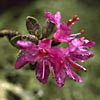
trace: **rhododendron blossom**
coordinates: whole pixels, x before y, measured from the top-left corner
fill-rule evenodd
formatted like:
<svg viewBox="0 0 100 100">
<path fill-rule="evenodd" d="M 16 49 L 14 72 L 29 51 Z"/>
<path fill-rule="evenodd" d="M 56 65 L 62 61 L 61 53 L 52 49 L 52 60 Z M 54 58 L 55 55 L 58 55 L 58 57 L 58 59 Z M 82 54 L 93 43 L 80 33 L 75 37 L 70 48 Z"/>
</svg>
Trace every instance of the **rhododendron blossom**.
<svg viewBox="0 0 100 100">
<path fill-rule="evenodd" d="M 66 52 L 66 48 L 51 47 L 51 42 L 53 41 L 49 40 L 45 40 L 39 41 L 39 43 L 40 44 L 36 45 L 29 41 L 20 41 L 20 39 L 17 43 L 19 47 L 23 52 L 24 53 L 20 56 L 18 58 L 15 65 L 15 68 L 18 69 L 22 68 L 25 64 L 29 63 L 34 64 L 36 63 L 36 76 L 39 81 L 43 83 L 46 83 L 49 75 L 50 71 L 51 70 L 53 74 L 53 76 L 56 80 L 57 83 L 59 87 L 63 86 L 65 81 L 66 75 L 70 76 L 68 77 L 79 82 L 82 82 L 82 79 L 73 71 L 71 66 L 70 65 L 69 61 L 66 60 L 66 55 L 65 57 Z"/>
<path fill-rule="evenodd" d="M 67 42 L 71 41 L 74 37 L 83 33 L 83 32 L 78 33 L 74 34 L 72 34 L 72 30 L 70 26 L 71 25 L 75 23 L 79 18 L 76 16 L 74 16 L 72 20 L 71 18 L 68 22 L 69 23 L 60 22 L 61 16 L 60 12 L 58 12 L 54 15 L 50 12 L 45 12 L 44 16 L 45 14 L 45 16 L 50 22 L 55 24 L 56 26 L 57 31 L 56 29 L 56 31 L 53 35 L 53 37 L 54 41 L 59 42 Z"/>
<path fill-rule="evenodd" d="M 90 50 L 88 49 L 94 46 L 95 44 L 95 42 L 91 41 L 88 40 L 83 37 L 82 38 L 78 38 L 74 39 L 69 43 L 69 47 L 67 49 L 68 52 L 66 52 L 66 55 L 69 55 L 73 60 L 83 62 L 85 60 L 90 59 L 88 58 L 93 57 L 93 52 Z"/>
<path fill-rule="evenodd" d="M 79 19 L 77 18 L 79 17 L 75 16 L 66 23 L 60 21 L 61 17 L 61 16 L 60 12 L 58 12 L 54 15 L 50 12 L 45 12 L 45 16 L 51 23 L 55 24 L 56 28 L 56 32 L 53 34 L 52 38 L 48 38 L 50 39 L 45 38 L 39 39 L 37 44 L 34 43 L 30 41 L 24 40 L 18 40 L 17 43 L 18 47 L 22 52 L 22 54 L 18 57 L 16 61 L 15 68 L 18 69 L 22 68 L 24 65 L 30 63 L 28 64 L 36 65 L 36 77 L 40 82 L 44 84 L 47 83 L 47 82 L 50 72 L 52 72 L 52 77 L 55 79 L 58 86 L 61 87 L 64 85 L 66 77 L 68 76 L 69 78 L 78 82 L 82 82 L 83 81 L 81 77 L 73 70 L 73 67 L 80 70 L 85 71 L 86 71 L 86 67 L 85 69 L 82 65 L 78 64 L 78 62 L 82 62 L 94 56 L 93 52 L 88 49 L 92 47 L 95 45 L 95 42 L 89 40 L 84 38 L 84 37 L 79 38 L 75 37 L 85 32 L 84 31 L 83 29 L 81 32 L 74 34 L 72 34 L 72 30 L 70 26 L 72 24 Z M 64 48 L 57 45 L 53 45 L 54 40 L 56 42 L 65 42 L 69 45 L 68 46 Z"/>
</svg>

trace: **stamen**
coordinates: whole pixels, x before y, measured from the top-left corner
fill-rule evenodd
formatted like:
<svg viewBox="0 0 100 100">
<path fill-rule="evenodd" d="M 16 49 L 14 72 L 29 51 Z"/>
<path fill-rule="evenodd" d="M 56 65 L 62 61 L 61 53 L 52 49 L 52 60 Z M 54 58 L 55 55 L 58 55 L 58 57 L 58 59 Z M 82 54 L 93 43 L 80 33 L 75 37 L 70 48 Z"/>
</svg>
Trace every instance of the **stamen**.
<svg viewBox="0 0 100 100">
<path fill-rule="evenodd" d="M 87 70 L 85 68 L 78 64 L 72 61 L 72 60 L 67 57 L 66 59 L 74 68 L 82 70 L 86 72 Z"/>
<path fill-rule="evenodd" d="M 91 54 L 89 53 L 85 55 L 88 57 L 91 57 Z"/>
<path fill-rule="evenodd" d="M 47 54 L 47 51 L 44 49 L 43 49 L 39 51 L 41 52 L 39 53 L 43 54 Z"/>
<path fill-rule="evenodd" d="M 78 21 L 79 19 L 80 18 L 76 15 L 74 15 L 73 19 L 74 21 Z"/>
<path fill-rule="evenodd" d="M 83 34 L 85 31 L 84 29 L 83 29 L 79 32 Z"/>
<path fill-rule="evenodd" d="M 42 75 L 42 79 L 44 79 L 45 73 L 45 65 L 43 61 L 43 70 L 42 68 L 43 72 Z"/>
<path fill-rule="evenodd" d="M 60 64 L 63 64 L 64 63 L 62 59 L 60 62 Z"/>
<path fill-rule="evenodd" d="M 71 20 L 70 18 L 67 24 L 69 26 L 73 24 L 80 19 L 79 18 L 76 14 Z"/>
<path fill-rule="evenodd" d="M 44 49 L 42 49 L 42 53 L 46 54 L 48 52 Z"/>
<path fill-rule="evenodd" d="M 81 40 L 85 40 L 85 37 L 81 37 Z"/>
</svg>

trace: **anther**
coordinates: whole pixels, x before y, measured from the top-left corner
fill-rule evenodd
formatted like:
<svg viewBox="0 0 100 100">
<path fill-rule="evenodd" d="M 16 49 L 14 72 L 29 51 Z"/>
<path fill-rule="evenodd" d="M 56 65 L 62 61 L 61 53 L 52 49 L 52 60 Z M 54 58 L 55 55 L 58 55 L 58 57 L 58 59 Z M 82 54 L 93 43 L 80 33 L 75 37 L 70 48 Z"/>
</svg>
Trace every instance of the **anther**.
<svg viewBox="0 0 100 100">
<path fill-rule="evenodd" d="M 43 49 L 39 51 L 41 52 L 39 53 L 46 54 L 47 54 L 47 51 L 44 49 Z"/>
<path fill-rule="evenodd" d="M 73 24 L 80 19 L 79 18 L 76 14 L 71 20 L 70 18 L 67 24 L 69 26 Z"/>
<path fill-rule="evenodd" d="M 85 31 L 84 29 L 83 29 L 79 32 L 83 34 Z"/>
<path fill-rule="evenodd" d="M 44 48 L 42 51 L 45 55 L 47 52 Z"/>
<path fill-rule="evenodd" d="M 81 40 L 85 40 L 85 37 L 81 37 Z"/>
<path fill-rule="evenodd" d="M 78 21 L 79 19 L 80 18 L 76 15 L 74 15 L 73 20 L 74 21 Z"/>
<path fill-rule="evenodd" d="M 61 64 L 65 63 L 61 60 L 60 63 Z"/>
</svg>

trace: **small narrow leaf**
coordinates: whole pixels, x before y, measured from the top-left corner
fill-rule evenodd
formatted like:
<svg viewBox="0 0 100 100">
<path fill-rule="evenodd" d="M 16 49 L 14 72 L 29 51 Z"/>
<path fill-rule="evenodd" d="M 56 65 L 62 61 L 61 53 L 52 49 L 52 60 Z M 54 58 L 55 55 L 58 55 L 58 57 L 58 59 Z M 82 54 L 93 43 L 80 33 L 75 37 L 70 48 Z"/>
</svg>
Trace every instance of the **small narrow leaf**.
<svg viewBox="0 0 100 100">
<path fill-rule="evenodd" d="M 27 40 L 32 42 L 36 44 L 38 42 L 38 38 L 34 35 L 22 35 L 22 40 Z"/>
<path fill-rule="evenodd" d="M 40 36 L 39 32 L 40 26 L 38 20 L 36 18 L 29 16 L 27 16 L 26 19 L 26 25 L 27 29 L 31 35 L 34 35 L 38 37 Z"/>
<path fill-rule="evenodd" d="M 12 45 L 17 48 L 18 48 L 17 44 L 15 43 L 19 40 L 21 40 L 21 35 L 17 36 L 16 36 L 12 38 L 9 40 Z"/>
<path fill-rule="evenodd" d="M 19 40 L 27 40 L 32 42 L 36 44 L 38 42 L 38 38 L 36 36 L 32 35 L 18 35 L 20 36 L 16 36 L 12 38 L 9 40 L 11 44 L 17 48 L 18 48 L 17 44 L 15 43 Z"/>
<path fill-rule="evenodd" d="M 43 28 L 42 33 L 42 38 L 47 38 L 52 32 L 54 28 L 54 24 L 52 23 L 47 20 L 46 21 L 46 22 Z"/>
</svg>

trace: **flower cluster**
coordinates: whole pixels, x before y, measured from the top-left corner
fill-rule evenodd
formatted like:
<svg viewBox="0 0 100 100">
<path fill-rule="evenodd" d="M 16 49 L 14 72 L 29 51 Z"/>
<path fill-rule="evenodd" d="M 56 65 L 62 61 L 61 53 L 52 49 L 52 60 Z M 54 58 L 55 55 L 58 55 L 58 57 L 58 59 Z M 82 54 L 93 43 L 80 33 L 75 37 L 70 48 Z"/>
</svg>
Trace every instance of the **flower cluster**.
<svg viewBox="0 0 100 100">
<path fill-rule="evenodd" d="M 53 33 L 52 38 L 43 38 L 39 40 L 37 44 L 34 43 L 30 41 L 24 40 L 19 40 L 18 39 L 17 44 L 19 48 L 23 53 L 18 57 L 16 61 L 15 68 L 18 69 L 22 68 L 25 64 L 29 63 L 33 65 L 36 65 L 36 77 L 40 82 L 44 84 L 47 82 L 50 72 L 51 70 L 53 78 L 55 79 L 58 86 L 61 87 L 63 86 L 67 75 L 69 78 L 78 82 L 82 82 L 83 81 L 81 77 L 73 70 L 73 67 L 80 70 L 85 71 L 86 71 L 86 67 L 85 69 L 82 65 L 80 65 L 76 62 L 82 62 L 92 57 L 93 57 L 93 52 L 88 49 L 92 47 L 95 45 L 95 42 L 89 40 L 84 37 L 79 38 L 75 37 L 85 32 L 84 31 L 83 29 L 81 32 L 74 34 L 73 35 L 72 30 L 70 26 L 76 22 L 79 18 L 76 16 L 75 16 L 66 23 L 60 21 L 61 17 L 61 16 L 60 12 L 58 12 L 54 15 L 50 12 L 45 12 L 44 14 L 48 21 L 52 23 L 56 26 L 56 30 L 54 34 Z M 62 43 L 62 42 L 66 42 L 68 45 L 68 47 L 64 48 L 57 45 L 53 45 L 53 42 Z"/>
</svg>

